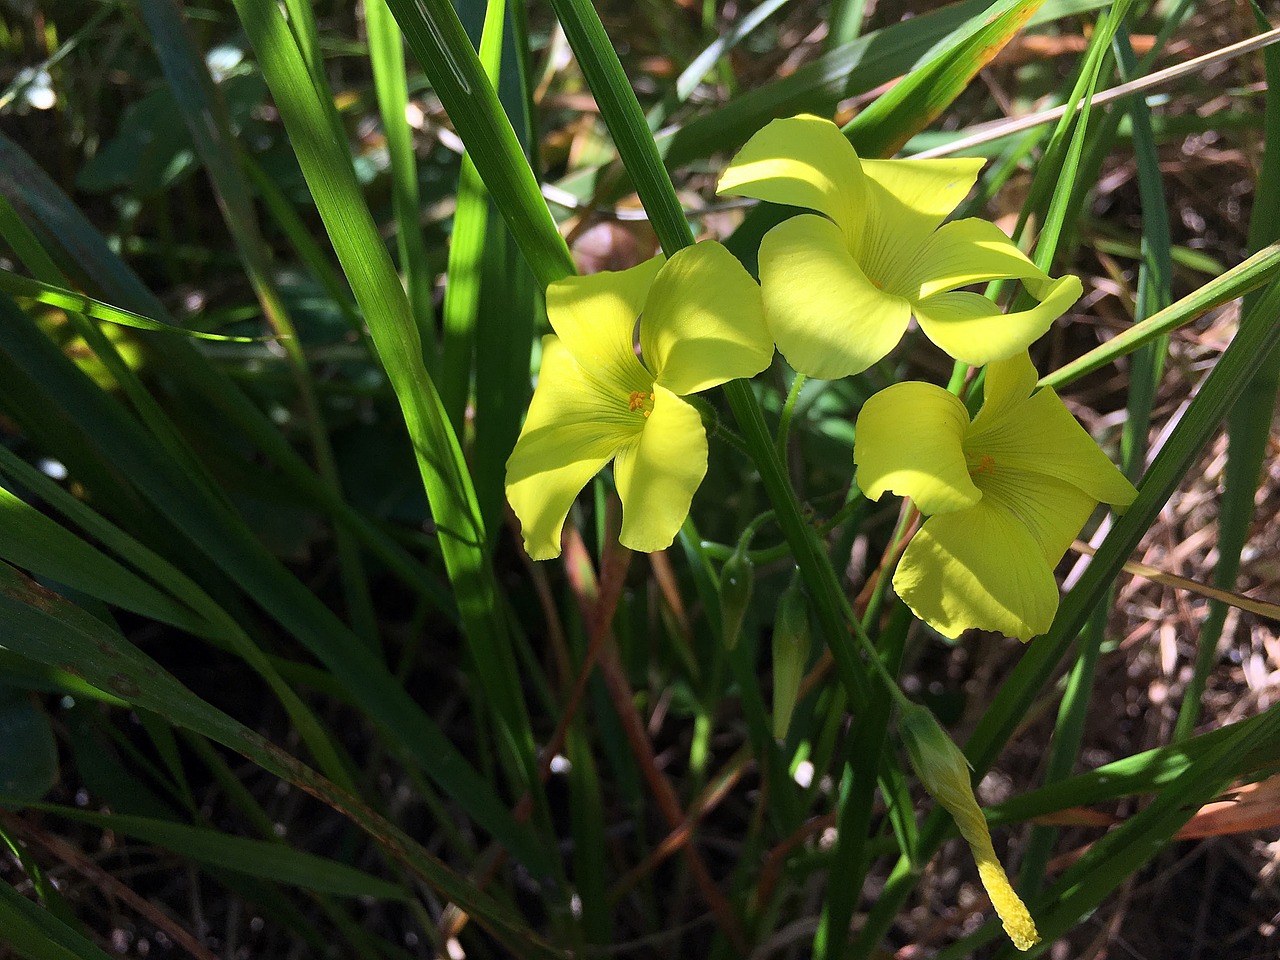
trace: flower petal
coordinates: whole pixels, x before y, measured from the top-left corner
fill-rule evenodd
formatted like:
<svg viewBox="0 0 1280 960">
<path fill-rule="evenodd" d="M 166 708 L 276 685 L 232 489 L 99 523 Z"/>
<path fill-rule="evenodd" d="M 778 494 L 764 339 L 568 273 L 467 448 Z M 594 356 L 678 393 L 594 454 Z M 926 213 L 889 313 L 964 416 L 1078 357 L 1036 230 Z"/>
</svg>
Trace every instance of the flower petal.
<svg viewBox="0 0 1280 960">
<path fill-rule="evenodd" d="M 962 286 L 1002 278 L 1021 279 L 1029 292 L 1039 300 L 1045 300 L 1050 288 L 1061 281 L 1054 281 L 1015 246 L 1011 239 L 992 223 L 975 218 L 949 222 L 934 232 L 915 254 L 904 277 L 912 299 L 921 299 Z"/>
<path fill-rule="evenodd" d="M 1028 385 L 1024 371 L 1009 370 L 1017 358 L 989 366 L 986 391 L 991 398 L 975 418 L 964 446 L 971 454 L 989 456 L 997 474 L 1010 473 L 1026 478 L 1018 481 L 1024 485 L 1036 482 L 1041 478 L 1054 478 L 1072 486 L 1094 500 L 1126 508 L 1136 497 L 1136 490 L 1071 414 L 1052 389 L 1044 389 L 1020 402 L 1014 402 L 1015 393 L 1008 384 L 1014 377 L 1018 378 L 1018 389 L 1034 386 L 1034 378 Z"/>
<path fill-rule="evenodd" d="M 861 223 L 861 209 L 864 204 L 864 179 L 857 152 L 833 122 L 811 115 L 773 120 L 754 135 L 735 156 L 718 183 L 717 194 L 748 197 L 815 210 L 828 216 L 850 233 Z"/>
<path fill-rule="evenodd" d="M 1053 323 L 1080 296 L 1081 284 L 1077 277 L 1069 275 L 1058 279 L 1045 289 L 1046 297 L 1042 302 L 1026 310 L 1005 314 L 991 301 L 976 293 L 961 291 L 939 293 L 914 303 L 914 312 L 920 327 L 930 339 L 952 357 L 973 365 L 983 365 L 1021 352 L 1046 332 Z"/>
<path fill-rule="evenodd" d="M 547 319 L 571 355 L 599 380 L 613 384 L 625 394 L 633 390 L 647 391 L 651 380 L 634 352 L 634 331 L 650 288 L 665 260 L 660 255 L 627 270 L 570 277 L 551 283 L 546 290 Z"/>
<path fill-rule="evenodd" d="M 861 237 L 854 242 L 854 252 L 867 274 L 882 281 L 886 288 L 909 296 L 914 292 L 898 287 L 898 279 L 915 259 L 917 252 L 944 219 L 964 198 L 972 187 L 985 161 L 980 158 L 919 160 L 903 159 L 862 161 L 862 169 L 869 182 Z"/>
<path fill-rule="evenodd" d="M 640 325 L 641 355 L 657 381 L 680 396 L 701 391 L 733 379 L 752 377 L 767 367 L 775 349 L 766 325 L 760 287 L 728 250 L 715 241 L 706 241 L 677 252 L 660 271 L 649 292 Z"/>
<path fill-rule="evenodd" d="M 909 381 L 887 387 L 865 402 L 858 416 L 855 433 L 854 461 L 857 467 L 856 483 L 868 498 L 876 501 L 887 491 L 912 498 L 923 514 L 952 512 L 976 504 L 982 495 L 968 474 L 962 443 L 970 421 L 963 402 L 949 392 L 931 384 Z"/>
<path fill-rule="evenodd" d="M 619 398 L 584 371 L 557 337 L 543 337 L 543 354 L 539 377 L 526 420 L 506 468 L 506 493 L 513 510 L 520 520 L 526 552 L 534 559 L 548 559 L 559 554 L 562 525 L 575 497 L 590 478 L 641 431 L 645 423 L 642 413 L 629 411 L 626 397 Z"/>
<path fill-rule="evenodd" d="M 885 293 L 872 284 L 849 254 L 841 230 L 829 220 L 811 215 L 800 215 L 777 225 L 763 237 L 759 254 L 760 273 L 767 323 L 779 349 L 794 369 L 809 376 L 832 380 L 861 372 L 885 356 L 901 338 L 910 320 L 910 303 Z"/>
<path fill-rule="evenodd" d="M 699 413 L 690 404 L 660 385 L 655 385 L 653 410 L 638 438 L 618 452 L 614 468 L 615 481 L 623 507 L 623 520 L 619 539 L 622 545 L 637 551 L 650 552 L 669 547 L 688 514 L 692 498 L 707 470 L 707 440 Z"/>
<path fill-rule="evenodd" d="M 1067 481 L 1041 475 L 1016 472 L 997 466 L 991 473 L 981 474 L 976 478 L 978 487 L 983 491 L 984 502 L 1001 505 L 1022 523 L 1039 547 L 1045 561 L 1051 568 L 1057 565 L 1099 502 Z"/>
<path fill-rule="evenodd" d="M 912 539 L 902 557 L 893 578 L 894 589 L 918 617 L 949 638 L 956 638 L 969 627 L 993 630 L 1025 641 L 1049 629 L 1058 605 L 1058 589 L 1051 569 L 1032 534 L 1007 508 L 984 499 L 971 508 L 930 518 Z"/>
</svg>

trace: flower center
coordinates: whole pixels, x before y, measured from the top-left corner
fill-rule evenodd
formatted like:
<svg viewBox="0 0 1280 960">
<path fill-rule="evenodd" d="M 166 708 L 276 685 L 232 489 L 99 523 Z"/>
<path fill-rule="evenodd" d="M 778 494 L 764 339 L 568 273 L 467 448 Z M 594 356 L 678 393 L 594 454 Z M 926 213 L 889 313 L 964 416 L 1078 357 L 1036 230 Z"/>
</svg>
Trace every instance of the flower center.
<svg viewBox="0 0 1280 960">
<path fill-rule="evenodd" d="M 654 393 L 646 393 L 634 390 L 630 392 L 628 399 L 628 408 L 630 412 L 642 412 L 644 417 L 648 418 L 651 414 L 655 397 Z"/>
<path fill-rule="evenodd" d="M 973 476 L 984 474 L 993 474 L 997 471 L 995 458 L 987 454 L 975 454 L 965 453 L 968 472 Z"/>
</svg>

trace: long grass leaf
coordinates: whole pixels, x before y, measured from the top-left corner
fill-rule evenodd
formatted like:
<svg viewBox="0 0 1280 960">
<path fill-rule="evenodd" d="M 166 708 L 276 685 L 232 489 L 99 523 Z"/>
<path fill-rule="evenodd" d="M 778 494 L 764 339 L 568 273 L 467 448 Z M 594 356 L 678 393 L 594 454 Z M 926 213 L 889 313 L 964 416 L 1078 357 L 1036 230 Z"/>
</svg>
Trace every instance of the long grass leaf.
<svg viewBox="0 0 1280 960">
<path fill-rule="evenodd" d="M 979 17 L 975 17 L 949 38 L 943 47 L 860 113 L 843 130 L 862 154 L 872 157 L 889 157 L 896 153 L 909 139 L 939 116 L 969 84 L 973 77 L 993 59 L 1043 4 L 1045 0 L 1002 0 Z"/>
<path fill-rule="evenodd" d="M 387 0 L 419 63 L 424 68 L 473 158 L 482 179 L 542 287 L 575 271 L 572 258 L 551 216 L 514 131 L 449 0 Z"/>
<path fill-rule="evenodd" d="M 175 724 L 201 734 L 246 757 L 270 773 L 317 797 L 352 820 L 390 855 L 466 911 L 518 957 L 547 958 L 560 956 L 530 934 L 524 924 L 422 849 L 408 835 L 256 733 L 199 699 L 156 663 L 99 620 L 25 578 L 6 565 L 0 563 L 0 622 L 5 646 L 45 664 L 72 661 L 86 680 L 167 718 Z"/>
<path fill-rule="evenodd" d="M 392 197 L 400 269 L 404 277 L 411 308 L 422 338 L 428 371 L 434 375 L 440 368 L 436 347 L 433 299 L 433 279 L 422 230 L 417 160 L 407 119 L 408 94 L 402 36 L 384 0 L 363 0 L 369 47 L 369 56 L 381 120 L 389 154 Z"/>
<path fill-rule="evenodd" d="M 257 878 L 313 891 L 347 897 L 365 897 L 396 902 L 407 900 L 410 895 L 402 886 L 370 875 L 338 861 L 297 850 L 283 844 L 234 836 L 221 831 L 152 818 L 113 813 L 101 813 L 53 804 L 26 804 L 29 808 L 125 835 L 171 851 L 201 864 L 240 872 Z"/>
<path fill-rule="evenodd" d="M 89 426 L 81 430 L 78 441 L 107 461 L 127 464 L 133 482 L 191 542 L 304 643 L 354 695 L 365 712 L 391 733 L 396 743 L 482 824 L 534 863 L 545 863 L 545 854 L 526 829 L 517 827 L 489 783 L 479 776 L 433 722 L 355 636 L 259 543 L 243 520 L 190 484 L 187 476 L 150 442 L 149 438 L 43 337 L 10 301 L 0 295 L 0 367 L 7 375 L 0 379 L 0 402 L 13 414 L 33 405 L 36 420 L 40 410 L 59 407 Z M 59 399 L 42 401 L 45 390 L 50 390 Z"/>
<path fill-rule="evenodd" d="M 249 184 L 241 168 L 228 112 L 173 0 L 142 0 L 139 7 L 149 30 L 164 73 L 215 192 L 221 211 L 267 321 L 279 337 L 293 373 L 319 475 L 340 496 L 340 483 L 324 417 L 316 395 L 307 360 L 292 319 L 271 276 L 269 255 L 258 226 Z M 351 533 L 339 525 L 335 530 L 339 569 L 349 612 L 355 631 L 371 645 L 376 644 L 376 620 L 359 550 Z"/>
<path fill-rule="evenodd" d="M 541 794 L 530 724 L 487 551 L 486 538 L 470 475 L 433 383 L 424 366 L 418 335 L 406 297 L 357 184 L 346 149 L 324 133 L 324 107 L 277 7 L 266 0 L 237 0 L 237 9 L 255 49 L 336 252 L 366 318 L 404 416 L 439 536 L 440 547 L 456 594 L 473 663 L 495 716 L 500 719 L 501 742 L 518 790 Z"/>
</svg>

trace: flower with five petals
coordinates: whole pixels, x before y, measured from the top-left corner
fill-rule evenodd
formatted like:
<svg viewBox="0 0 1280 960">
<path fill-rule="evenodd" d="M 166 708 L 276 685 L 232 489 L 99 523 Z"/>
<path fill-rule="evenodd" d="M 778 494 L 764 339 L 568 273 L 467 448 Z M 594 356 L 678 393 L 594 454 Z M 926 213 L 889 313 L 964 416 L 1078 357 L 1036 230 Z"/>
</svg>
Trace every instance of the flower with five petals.
<svg viewBox="0 0 1280 960">
<path fill-rule="evenodd" d="M 1099 502 L 1127 507 L 1137 493 L 1049 388 L 1032 393 L 1038 378 L 1029 357 L 1024 353 L 988 366 L 983 406 L 971 422 L 963 402 L 938 386 L 911 381 L 894 384 L 871 397 L 860 410 L 855 433 L 856 482 L 869 499 L 877 500 L 887 491 L 909 497 L 928 519 L 907 545 L 893 578 L 894 589 L 919 618 L 952 639 L 971 626 L 1001 632 L 1025 641 L 1048 630 L 1058 607 L 1058 588 L 1052 571 Z"/>
<path fill-rule="evenodd" d="M 980 159 L 910 160 L 864 160 L 831 121 L 803 115 L 774 121 L 755 134 L 735 157 L 718 184 L 719 194 L 745 196 L 818 211 L 793 217 L 770 230 L 759 245 L 759 273 L 769 327 L 781 353 L 796 371 L 826 380 L 856 374 L 882 359 L 901 339 L 913 314 L 926 336 L 953 357 L 976 366 L 1011 356 L 1038 338 L 1082 293 L 1076 277 L 1051 278 L 1032 263 L 992 222 L 968 218 L 939 226 L 970 190 L 984 161 Z M 1018 279 L 1039 304 L 1005 316 L 988 298 L 956 288 L 1001 278 Z"/>
<path fill-rule="evenodd" d="M 544 337 L 538 381 L 521 434 L 507 463 L 505 492 L 520 522 L 526 552 L 536 560 L 558 556 L 562 526 L 574 499 L 591 477 L 613 459 L 615 483 L 624 509 L 619 542 L 637 551 L 655 551 L 669 546 L 688 513 L 693 496 L 707 469 L 707 440 L 699 412 L 681 397 L 739 378 L 753 376 L 769 365 L 774 349 L 765 325 L 759 286 L 723 246 L 709 240 L 684 249 L 665 261 L 660 255 L 630 269 L 569 278 L 550 284 L 546 291 L 547 314 L 556 335 Z M 638 322 L 640 355 L 634 350 Z"/>
</svg>

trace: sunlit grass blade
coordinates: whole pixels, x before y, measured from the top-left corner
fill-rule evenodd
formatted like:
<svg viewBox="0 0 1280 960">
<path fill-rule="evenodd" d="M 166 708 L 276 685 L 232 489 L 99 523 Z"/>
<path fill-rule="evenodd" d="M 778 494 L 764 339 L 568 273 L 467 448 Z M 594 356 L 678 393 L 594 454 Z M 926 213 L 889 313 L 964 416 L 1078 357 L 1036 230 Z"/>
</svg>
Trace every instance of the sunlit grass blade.
<svg viewBox="0 0 1280 960">
<path fill-rule="evenodd" d="M 142 330 L 157 331 L 206 340 L 238 343 L 259 342 L 270 338 L 259 338 L 211 333 L 180 327 L 137 314 L 61 287 L 26 278 L 0 269 L 0 290 L 14 297 L 24 297 L 46 305 L 78 313 L 84 316 Z"/>
<path fill-rule="evenodd" d="M 830 113 L 841 99 L 870 91 L 906 73 L 955 31 L 962 29 L 991 6 L 990 0 L 971 0 L 951 5 L 862 36 L 809 62 L 789 75 L 738 95 L 727 103 L 700 116 L 660 142 L 666 162 L 677 168 L 721 150 L 735 149 L 771 118 L 802 112 Z M 1106 6 L 1103 0 L 1048 1 L 1028 24 L 1042 23 Z"/>
<path fill-rule="evenodd" d="M 389 0 L 389 5 L 421 66 L 425 69 L 467 147 L 486 187 L 542 286 L 575 272 L 571 255 L 552 218 L 510 122 L 506 116 L 449 0 Z"/>
<path fill-rule="evenodd" d="M 418 166 L 407 116 L 408 94 L 402 36 L 384 0 L 365 0 L 364 7 L 371 69 L 390 160 L 390 172 L 399 266 L 404 277 L 412 312 L 422 337 L 428 371 L 434 374 L 439 369 L 434 332 L 433 278 L 422 231 Z"/>
<path fill-rule="evenodd" d="M 401 748 L 446 790 L 458 798 L 475 818 L 537 864 L 546 857 L 527 829 L 517 827 L 489 783 L 479 776 L 433 722 L 358 639 L 259 542 L 241 518 L 185 474 L 152 443 L 148 436 L 44 338 L 10 302 L 0 295 L 0 370 L 0 403 L 38 436 L 40 412 L 56 406 L 80 421 L 74 441 L 96 455 L 88 460 L 127 465 L 130 480 L 167 519 L 151 518 L 149 529 L 159 532 L 177 529 L 312 651 Z"/>
<path fill-rule="evenodd" d="M 987 65 L 1022 28 L 1034 13 L 1044 4 L 1044 0 L 1002 0 L 980 17 L 976 17 L 948 39 L 945 46 L 860 113 L 843 129 L 862 155 L 873 157 L 888 157 L 894 154 L 915 134 L 934 120 L 959 96 L 977 73 Z"/>
<path fill-rule="evenodd" d="M 463 436 L 465 411 L 470 395 L 473 373 L 478 362 L 476 354 L 476 329 L 481 311 L 481 291 L 486 282 L 501 286 L 506 282 L 503 276 L 486 275 L 486 252 L 489 241 L 489 194 L 469 152 L 464 152 L 458 178 L 457 199 L 450 240 L 443 318 L 443 338 L 440 389 L 442 403 L 456 433 Z M 505 19 L 503 2 L 488 0 L 478 54 L 488 82 L 497 90 Z"/>
<path fill-rule="evenodd" d="M 466 911 L 518 957 L 552 957 L 559 956 L 528 933 L 524 924 L 422 849 L 408 835 L 251 730 L 196 697 L 156 663 L 99 620 L 0 563 L 0 611 L 5 646 L 40 662 L 58 663 L 70 656 L 88 681 L 169 719 L 172 723 L 201 734 L 232 749 L 274 775 L 310 793 L 352 820 L 391 856 Z"/>
<path fill-rule="evenodd" d="M 1280 243 L 1272 243 L 1236 266 L 1164 309 L 1118 334 L 1087 353 L 1041 378 L 1037 385 L 1058 389 L 1131 353 L 1140 347 L 1194 320 L 1210 310 L 1227 303 L 1272 281 L 1280 270 Z"/>
<path fill-rule="evenodd" d="M 278 8 L 265 0 L 238 0 L 237 9 L 254 47 L 331 240 L 366 319 L 403 413 L 438 532 L 440 546 L 457 598 L 474 667 L 498 724 L 503 758 L 517 789 L 541 797 L 530 724 L 519 677 L 512 659 L 505 612 L 501 608 L 475 492 L 456 437 L 443 410 L 436 388 L 424 366 L 416 327 L 407 300 L 360 190 L 345 146 L 324 134 L 324 104 L 307 73 Z"/>
<path fill-rule="evenodd" d="M 26 221 L 18 221 L 39 233 L 38 249 L 49 253 L 23 261 L 39 278 L 51 282 L 62 279 L 63 274 L 99 293 L 101 298 L 140 314 L 171 321 L 163 305 L 111 249 L 100 233 L 20 148 L 0 134 L 0 190 Z M 365 546 L 412 588 L 432 598 L 441 613 L 456 621 L 455 602 L 409 554 L 319 479 L 272 423 L 229 379 L 222 375 L 185 340 L 173 338 L 165 342 L 162 367 L 201 397 L 227 426 L 242 431 L 248 441 L 278 467 L 297 495 L 350 528 Z M 59 444 L 60 454 L 76 476 L 115 486 L 108 500 L 115 511 L 124 508 L 137 495 L 113 483 L 93 458 L 80 456 L 81 444 L 74 442 Z M 129 529 L 149 529 L 148 522 L 140 522 Z M 27 254 L 30 244 L 20 247 Z"/>
</svg>

